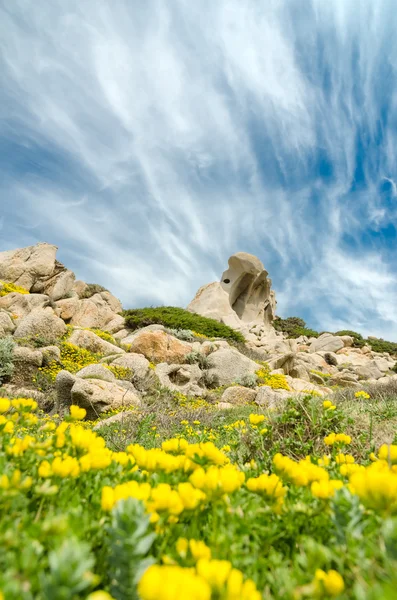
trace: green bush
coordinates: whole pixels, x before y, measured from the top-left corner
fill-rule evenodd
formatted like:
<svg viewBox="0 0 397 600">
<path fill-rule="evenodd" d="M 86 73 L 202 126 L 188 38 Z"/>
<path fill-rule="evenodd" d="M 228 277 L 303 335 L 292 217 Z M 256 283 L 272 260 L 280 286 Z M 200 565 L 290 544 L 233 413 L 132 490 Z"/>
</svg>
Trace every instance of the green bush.
<svg viewBox="0 0 397 600">
<path fill-rule="evenodd" d="M 386 352 L 392 355 L 397 355 L 397 343 L 384 340 L 380 338 L 374 338 L 370 338 L 365 341 L 371 348 L 373 351 L 382 353 Z"/>
<path fill-rule="evenodd" d="M 306 324 L 304 320 L 298 317 L 290 317 L 283 319 L 277 317 L 273 323 L 276 330 L 281 331 L 286 334 L 290 338 L 297 338 L 301 336 L 314 337 L 318 337 L 319 333 L 312 329 L 306 328 Z"/>
<path fill-rule="evenodd" d="M 4 380 L 12 376 L 14 370 L 13 355 L 14 348 L 15 344 L 11 337 L 7 337 L 0 340 L 0 384 Z"/>
<path fill-rule="evenodd" d="M 364 346 L 366 342 L 361 334 L 351 330 L 342 330 L 337 332 L 333 335 L 342 336 L 349 336 L 353 338 L 353 346 L 356 347 L 362 347 Z"/>
<path fill-rule="evenodd" d="M 82 299 L 87 299 L 93 296 L 94 294 L 102 292 L 108 292 L 108 290 L 104 287 L 98 284 L 87 283 L 80 297 Z"/>
<path fill-rule="evenodd" d="M 127 326 L 134 330 L 143 327 L 154 324 L 161 324 L 168 328 L 184 330 L 190 330 L 211 337 L 230 339 L 241 342 L 245 340 L 242 334 L 223 324 L 217 321 L 188 311 L 178 307 L 171 307 L 154 307 L 138 309 L 131 309 L 123 312 Z"/>
</svg>

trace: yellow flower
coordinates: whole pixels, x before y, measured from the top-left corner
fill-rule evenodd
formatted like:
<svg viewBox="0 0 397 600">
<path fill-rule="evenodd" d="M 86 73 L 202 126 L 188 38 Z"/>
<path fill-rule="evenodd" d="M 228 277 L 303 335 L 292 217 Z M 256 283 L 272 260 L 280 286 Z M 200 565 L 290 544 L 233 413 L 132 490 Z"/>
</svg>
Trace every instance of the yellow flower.
<svg viewBox="0 0 397 600">
<path fill-rule="evenodd" d="M 115 496 L 113 488 L 109 486 L 104 486 L 102 489 L 101 506 L 102 510 L 107 511 L 111 511 L 115 503 Z"/>
<path fill-rule="evenodd" d="M 198 575 L 200 575 L 204 580 L 208 582 L 211 587 L 220 590 L 225 583 L 231 571 L 232 567 L 231 562 L 224 560 L 211 560 L 203 558 L 198 561 L 196 568 Z"/>
<path fill-rule="evenodd" d="M 316 591 L 321 592 L 325 592 L 331 596 L 337 596 L 342 593 L 345 587 L 344 582 L 342 576 L 338 572 L 334 570 L 330 570 L 326 572 L 318 568 L 315 573 L 315 577 L 313 581 Z"/>
<path fill-rule="evenodd" d="M 85 409 L 75 405 L 71 405 L 70 408 L 70 415 L 73 420 L 83 420 L 87 414 Z"/>
<path fill-rule="evenodd" d="M 102 590 L 98 590 L 90 594 L 89 595 L 86 599 L 87 600 L 115 600 L 113 596 L 112 596 L 107 592 Z"/>
<path fill-rule="evenodd" d="M 396 464 L 397 462 L 397 445 L 391 445 L 383 444 L 379 449 L 378 454 L 378 458 L 382 460 L 388 461 L 392 464 Z"/>
<path fill-rule="evenodd" d="M 38 469 L 38 473 L 39 477 L 43 478 L 47 478 L 51 476 L 52 475 L 52 471 L 51 466 L 49 462 L 45 460 L 46 461 L 41 462 L 41 463 Z"/>
<path fill-rule="evenodd" d="M 363 391 L 358 391 L 354 394 L 356 398 L 363 399 L 369 399 L 370 397 L 370 396 L 367 392 Z"/>
<path fill-rule="evenodd" d="M 311 491 L 314 496 L 321 499 L 328 499 L 334 496 L 336 490 L 343 487 L 343 482 L 339 480 L 325 480 L 321 481 L 316 481 L 311 484 Z"/>
<path fill-rule="evenodd" d="M 261 423 L 265 420 L 265 416 L 264 415 L 256 414 L 250 414 L 249 416 L 249 420 L 251 425 L 257 425 Z"/>
<path fill-rule="evenodd" d="M 211 589 L 209 584 L 200 576 L 195 573 L 194 569 L 188 569 L 177 566 L 167 565 L 152 565 L 145 571 L 138 584 L 138 592 L 141 600 L 211 600 Z"/>
<path fill-rule="evenodd" d="M 189 542 L 189 547 L 193 558 L 197 561 L 202 558 L 207 559 L 211 559 L 211 550 L 204 542 L 199 540 L 191 539 Z"/>
<path fill-rule="evenodd" d="M 12 433 L 14 430 L 14 423 L 11 421 L 7 421 L 7 422 L 3 429 L 3 432 L 8 433 Z"/>
<path fill-rule="evenodd" d="M 189 547 L 189 541 L 185 538 L 179 538 L 177 541 L 176 546 L 176 550 L 179 555 L 183 558 L 185 558 Z"/>
<path fill-rule="evenodd" d="M 324 443 L 327 445 L 342 444 L 346 444 L 346 445 L 351 443 L 351 438 L 350 436 L 343 433 L 332 433 L 330 434 L 324 438 Z"/>
<path fill-rule="evenodd" d="M 0 413 L 4 413 L 8 411 L 10 409 L 11 405 L 11 403 L 9 399 L 7 398 L 0 397 Z"/>
</svg>

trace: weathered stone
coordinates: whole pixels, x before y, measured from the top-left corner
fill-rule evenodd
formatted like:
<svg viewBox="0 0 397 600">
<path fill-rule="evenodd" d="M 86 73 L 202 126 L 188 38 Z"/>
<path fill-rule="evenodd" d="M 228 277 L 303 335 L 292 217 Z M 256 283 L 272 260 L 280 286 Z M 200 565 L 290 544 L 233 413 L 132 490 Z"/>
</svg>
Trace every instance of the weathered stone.
<svg viewBox="0 0 397 600">
<path fill-rule="evenodd" d="M 271 324 L 274 318 L 275 307 L 276 303 L 274 293 L 271 289 L 271 281 L 260 260 L 256 257 L 247 253 L 239 252 L 229 258 L 229 268 L 222 274 L 221 281 L 212 283 L 201 287 L 193 300 L 188 306 L 188 310 L 215 319 L 233 327 L 237 327 L 242 324 L 251 322 Z"/>
<path fill-rule="evenodd" d="M 241 386 L 231 386 L 224 391 L 220 401 L 229 403 L 233 405 L 242 405 L 252 403 L 255 399 L 257 394 L 256 390 Z"/>
<path fill-rule="evenodd" d="M 11 313 L 15 319 L 15 322 L 18 323 L 20 319 L 30 314 L 32 310 L 40 308 L 42 309 L 49 306 L 50 299 L 47 295 L 37 294 L 22 294 L 14 292 L 1 297 L 0 298 L 0 309 L 4 309 Z"/>
<path fill-rule="evenodd" d="M 86 349 L 94 353 L 107 355 L 112 354 L 124 354 L 124 350 L 101 338 L 91 331 L 79 329 L 75 329 L 72 333 L 68 340 L 72 344 Z"/>
<path fill-rule="evenodd" d="M 132 373 L 131 380 L 136 388 L 141 391 L 145 391 L 154 386 L 158 382 L 158 378 L 153 368 L 150 367 L 150 362 L 141 354 L 133 353 L 129 353 L 117 357 L 111 361 L 111 365 L 120 366 L 131 370 Z"/>
<path fill-rule="evenodd" d="M 14 333 L 14 338 L 18 339 L 31 338 L 37 336 L 41 337 L 49 341 L 55 340 L 63 336 L 66 332 L 66 326 L 63 320 L 56 316 L 52 308 L 47 307 L 43 309 L 39 308 L 35 309 L 19 321 L 17 328 Z"/>
<path fill-rule="evenodd" d="M 351 347 L 353 346 L 354 338 L 348 335 L 343 335 L 345 336 L 337 336 L 343 341 L 344 345 L 344 347 Z"/>
<path fill-rule="evenodd" d="M 221 348 L 209 355 L 210 367 L 208 371 L 209 375 L 216 376 L 219 381 L 219 385 L 229 385 L 246 375 L 253 374 L 259 369 L 259 365 L 255 362 L 240 353 L 236 350 L 231 348 Z"/>
<path fill-rule="evenodd" d="M 107 368 L 101 364 L 93 364 L 85 367 L 80 370 L 76 373 L 76 377 L 86 378 L 84 379 L 91 378 L 100 379 L 105 381 L 112 382 L 116 381 L 115 375 Z"/>
<path fill-rule="evenodd" d="M 312 342 L 310 346 L 310 353 L 321 351 L 330 352 L 335 352 L 339 350 L 344 347 L 344 343 L 340 337 L 333 335 L 329 333 L 324 333 Z"/>
<path fill-rule="evenodd" d="M 93 419 L 97 418 L 104 412 L 128 406 L 140 406 L 140 399 L 137 394 L 115 383 L 94 379 L 85 379 L 77 378 L 71 390 L 71 395 L 72 403 L 77 405 L 86 409 L 88 419 Z"/>
<path fill-rule="evenodd" d="M 46 243 L 40 243 L 36 245 L 0 253 L 0 279 L 5 281 L 14 283 L 30 291 L 33 286 L 39 279 L 49 277 L 53 273 L 55 265 L 57 247 Z"/>
<path fill-rule="evenodd" d="M 260 386 L 257 390 L 255 399 L 255 403 L 262 407 L 271 408 L 281 408 L 285 405 L 286 399 L 292 395 L 291 392 L 287 392 L 286 390 L 275 390 L 268 386 Z"/>
<path fill-rule="evenodd" d="M 192 348 L 191 344 L 180 340 L 172 336 L 161 330 L 154 331 L 141 331 L 135 336 L 131 343 L 130 352 L 142 354 L 149 360 L 155 362 L 181 363 L 184 362 L 186 355 L 190 353 Z"/>
<path fill-rule="evenodd" d="M 54 270 L 50 276 L 37 279 L 31 288 L 31 293 L 43 293 L 49 296 L 54 301 L 67 297 L 72 290 L 75 278 L 75 276 L 73 272 L 65 268 L 62 264 L 55 260 Z"/>
<path fill-rule="evenodd" d="M 202 377 L 202 372 L 197 364 L 186 364 L 182 365 L 178 364 L 173 364 L 161 363 L 156 366 L 155 372 L 161 384 L 162 385 L 172 390 L 179 391 L 184 394 L 195 396 L 201 396 L 205 390 L 198 384 Z"/>
<path fill-rule="evenodd" d="M 116 423 L 125 424 L 137 418 L 133 411 L 129 410 L 126 411 L 122 411 L 112 416 L 102 420 L 93 427 L 93 431 L 97 431 L 107 426 L 112 425 Z"/>
<path fill-rule="evenodd" d="M 218 402 L 216 405 L 217 408 L 221 410 L 228 410 L 233 408 L 233 404 L 232 404 L 228 402 Z"/>
<path fill-rule="evenodd" d="M 7 336 L 11 334 L 15 331 L 16 327 L 15 323 L 11 317 L 6 311 L 0 310 L 0 338 L 3 337 Z"/>
<path fill-rule="evenodd" d="M 55 304 L 56 308 L 55 309 L 56 314 L 61 318 L 66 321 L 70 321 L 78 309 L 79 307 L 79 301 L 78 297 L 69 298 L 58 300 Z"/>
<path fill-rule="evenodd" d="M 57 398 L 56 403 L 56 409 L 58 413 L 62 412 L 65 408 L 69 407 L 72 403 L 71 396 L 71 390 L 76 380 L 76 377 L 66 370 L 61 370 L 57 375 L 55 381 L 55 386 Z"/>
<path fill-rule="evenodd" d="M 10 382 L 16 385 L 28 386 L 33 384 L 33 379 L 37 374 L 39 367 L 41 367 L 43 363 L 43 356 L 41 350 L 34 350 L 30 348 L 21 346 L 14 346 L 13 357 L 14 371 Z"/>
<path fill-rule="evenodd" d="M 374 379 L 376 380 L 382 377 L 382 372 L 378 369 L 376 365 L 373 364 L 373 361 L 371 361 L 365 366 L 361 366 L 355 367 L 355 372 L 358 376 L 359 379 Z"/>
<path fill-rule="evenodd" d="M 79 305 L 72 317 L 70 322 L 72 325 L 90 328 L 98 328 L 109 332 L 114 333 L 124 328 L 125 321 L 123 317 L 119 314 L 122 310 L 122 306 L 118 299 L 109 292 L 100 292 L 87 299 L 79 300 Z"/>
<path fill-rule="evenodd" d="M 373 365 L 382 372 L 386 372 L 390 370 L 394 367 L 395 361 L 390 360 L 386 358 L 375 358 L 372 362 Z"/>
<path fill-rule="evenodd" d="M 54 345 L 49 345 L 51 346 L 47 346 L 40 349 L 42 353 L 43 359 L 43 364 L 47 365 L 48 364 L 53 361 L 58 362 L 60 361 L 61 355 L 60 349 L 59 347 Z"/>
<path fill-rule="evenodd" d="M 297 378 L 293 378 L 287 375 L 286 377 L 287 382 L 292 392 L 296 392 L 302 394 L 313 392 L 317 392 L 323 396 L 328 393 L 333 392 L 327 388 L 321 387 L 311 382 Z"/>
</svg>

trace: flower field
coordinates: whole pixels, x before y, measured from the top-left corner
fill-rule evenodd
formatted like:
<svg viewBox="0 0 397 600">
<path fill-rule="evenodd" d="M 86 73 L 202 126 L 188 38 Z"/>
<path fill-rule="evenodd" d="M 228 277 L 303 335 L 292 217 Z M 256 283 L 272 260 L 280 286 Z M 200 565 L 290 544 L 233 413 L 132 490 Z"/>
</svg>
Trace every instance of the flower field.
<svg viewBox="0 0 397 600">
<path fill-rule="evenodd" d="M 7 600 L 125 600 L 233 600 L 343 598 L 378 600 L 397 598 L 397 444 L 374 446 L 366 431 L 352 435 L 351 422 L 343 407 L 310 395 L 290 402 L 282 411 L 262 411 L 253 405 L 220 412 L 210 407 L 189 408 L 174 406 L 163 411 L 150 407 L 132 412 L 130 420 L 122 420 L 94 431 L 94 423 L 83 421 L 86 410 L 73 406 L 64 418 L 42 414 L 33 399 L 0 398 L 0 598 Z M 356 396 L 357 403 L 368 403 L 368 394 Z"/>
</svg>

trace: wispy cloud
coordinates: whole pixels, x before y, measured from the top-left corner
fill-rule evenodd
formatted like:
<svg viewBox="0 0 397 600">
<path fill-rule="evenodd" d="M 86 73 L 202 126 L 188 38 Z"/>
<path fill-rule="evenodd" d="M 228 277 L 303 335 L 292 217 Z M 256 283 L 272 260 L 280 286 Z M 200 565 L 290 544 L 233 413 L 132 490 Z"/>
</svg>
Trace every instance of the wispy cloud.
<svg viewBox="0 0 397 600">
<path fill-rule="evenodd" d="M 127 305 L 168 303 L 187 304 L 199 286 L 220 276 L 231 253 L 242 249 L 259 255 L 272 277 L 279 300 L 279 313 L 303 315 L 311 325 L 324 329 L 352 327 L 366 333 L 397 339 L 397 275 L 395 243 L 396 200 L 397 17 L 393 0 L 363 3 L 357 0 L 248 2 L 239 0 L 148 2 L 95 0 L 43 3 L 15 0 L 12 4 L 0 1 L 0 63 L 4 84 L 0 93 L 1 210 L 2 221 L 0 250 L 47 240 L 60 246 L 60 258 L 86 280 L 95 280 L 111 288 Z"/>
</svg>

